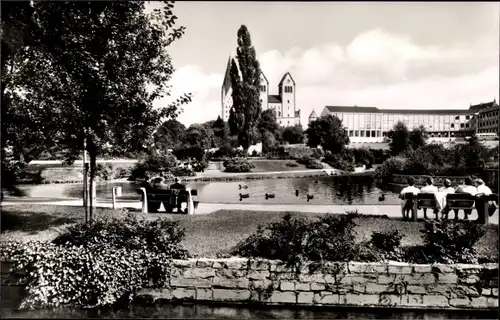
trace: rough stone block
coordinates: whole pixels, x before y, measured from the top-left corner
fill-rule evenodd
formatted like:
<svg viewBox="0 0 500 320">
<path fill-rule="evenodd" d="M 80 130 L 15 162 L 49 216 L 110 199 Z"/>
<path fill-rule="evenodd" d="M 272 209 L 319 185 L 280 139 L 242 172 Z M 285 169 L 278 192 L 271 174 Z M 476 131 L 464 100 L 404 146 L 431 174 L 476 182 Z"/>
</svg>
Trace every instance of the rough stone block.
<svg viewBox="0 0 500 320">
<path fill-rule="evenodd" d="M 435 273 L 454 273 L 455 271 L 454 267 L 446 264 L 433 264 L 432 267 L 432 272 Z"/>
<path fill-rule="evenodd" d="M 185 300 L 194 300 L 196 295 L 196 293 L 195 289 L 179 288 L 177 288 L 171 291 L 172 296 L 174 299 Z"/>
<path fill-rule="evenodd" d="M 479 289 L 474 286 L 459 285 L 455 286 L 452 286 L 452 292 L 451 296 L 452 298 L 461 297 L 472 297 L 479 296 Z"/>
<path fill-rule="evenodd" d="M 240 302 L 245 301 L 249 299 L 251 294 L 249 290 L 238 290 L 222 289 L 217 288 L 213 289 L 213 299 L 216 301 L 236 301 Z"/>
<path fill-rule="evenodd" d="M 409 284 L 430 284 L 435 283 L 436 280 L 434 275 L 431 273 L 413 273 L 415 274 L 408 275 L 404 275 L 403 281 L 404 281 Z"/>
<path fill-rule="evenodd" d="M 218 260 L 214 260 L 212 267 L 212 268 L 217 269 L 223 269 L 225 267 L 225 263 L 222 261 Z"/>
<path fill-rule="evenodd" d="M 226 267 L 229 269 L 235 269 L 239 270 L 243 269 L 247 269 L 248 263 L 248 259 L 244 258 L 231 258 L 226 260 Z"/>
<path fill-rule="evenodd" d="M 268 271 L 249 271 L 248 278 L 248 279 L 253 280 L 261 280 L 268 279 L 270 276 L 270 272 Z"/>
<path fill-rule="evenodd" d="M 196 300 L 207 300 L 209 301 L 213 300 L 213 293 L 212 289 L 200 288 L 196 288 Z"/>
<path fill-rule="evenodd" d="M 427 306 L 445 307 L 448 306 L 448 299 L 446 296 L 440 295 L 424 295 L 423 298 L 423 304 Z"/>
<path fill-rule="evenodd" d="M 221 277 L 217 277 L 213 278 L 213 287 L 230 288 L 248 288 L 249 282 L 248 278 L 233 279 Z"/>
<path fill-rule="evenodd" d="M 471 303 L 470 299 L 466 298 L 453 298 L 449 300 L 449 305 L 455 307 L 468 307 L 472 304 Z"/>
<path fill-rule="evenodd" d="M 422 286 L 412 285 L 408 285 L 407 288 L 407 292 L 411 294 L 425 294 L 427 293 L 426 288 Z"/>
<path fill-rule="evenodd" d="M 481 293 L 481 295 L 486 296 L 490 296 L 492 294 L 492 290 L 487 288 L 482 288 Z"/>
<path fill-rule="evenodd" d="M 189 260 L 187 260 L 175 259 L 173 260 L 172 261 L 172 265 L 173 267 L 186 268 L 191 268 L 196 266 L 196 260 L 187 259 Z"/>
<path fill-rule="evenodd" d="M 293 268 L 286 266 L 286 264 L 282 263 L 278 263 L 280 264 L 271 264 L 270 267 L 270 271 L 273 272 L 280 273 L 284 273 L 293 272 Z"/>
<path fill-rule="evenodd" d="M 270 267 L 270 264 L 268 260 L 260 259 L 251 259 L 249 263 L 249 269 L 257 271 L 269 271 Z"/>
<path fill-rule="evenodd" d="M 482 268 L 482 266 L 481 265 L 467 264 L 456 264 L 455 267 L 456 272 L 462 274 L 475 274 L 479 273 Z"/>
<path fill-rule="evenodd" d="M 414 273 L 431 273 L 432 271 L 432 265 L 428 264 L 415 264 L 414 263 L 413 268 Z"/>
<path fill-rule="evenodd" d="M 327 288 L 326 287 L 325 285 L 321 283 L 316 283 L 314 282 L 310 284 L 310 289 L 313 291 L 323 291 Z"/>
<path fill-rule="evenodd" d="M 365 293 L 365 291 L 366 289 L 364 284 L 354 284 L 353 287 L 352 293 Z"/>
<path fill-rule="evenodd" d="M 215 272 L 216 276 L 229 278 L 233 279 L 238 278 L 242 278 L 246 276 L 247 275 L 247 271 L 246 270 L 226 269 L 213 269 L 217 271 Z"/>
<path fill-rule="evenodd" d="M 405 263 L 390 261 L 388 267 L 388 273 L 391 274 L 411 274 L 412 272 L 412 266 L 407 263 Z"/>
<path fill-rule="evenodd" d="M 443 274 L 439 274 L 437 279 L 439 283 L 441 283 L 454 284 L 458 282 L 458 276 L 455 274 L 450 273 L 447 273 Z"/>
<path fill-rule="evenodd" d="M 498 303 L 498 299 L 496 298 L 488 297 L 487 299 L 487 303 L 486 303 L 489 308 L 498 308 L 499 304 Z"/>
<path fill-rule="evenodd" d="M 214 263 L 213 259 L 199 258 L 196 264 L 196 267 L 201 268 L 210 268 L 212 267 Z"/>
<path fill-rule="evenodd" d="M 250 287 L 262 289 L 266 289 L 270 287 L 271 286 L 273 286 L 274 289 L 273 282 L 269 280 L 255 280 L 250 283 L 252 284 L 248 286 Z"/>
<path fill-rule="evenodd" d="M 295 290 L 300 291 L 310 291 L 311 289 L 311 285 L 308 283 L 296 283 L 295 286 Z"/>
<path fill-rule="evenodd" d="M 422 295 L 410 294 L 406 294 L 408 295 L 403 295 L 401 296 L 401 300 L 400 302 L 402 306 L 411 307 L 415 307 L 424 305 L 423 304 L 423 299 Z"/>
<path fill-rule="evenodd" d="M 310 283 L 314 282 L 319 283 L 325 283 L 325 278 L 323 274 L 300 274 L 299 277 L 299 281 L 305 283 Z"/>
<path fill-rule="evenodd" d="M 170 279 L 170 283 L 172 287 L 191 287 L 210 288 L 212 285 L 212 280 L 210 279 L 192 278 L 194 279 L 179 278 L 175 277 Z"/>
<path fill-rule="evenodd" d="M 367 305 L 377 305 L 379 301 L 379 296 L 375 294 L 354 294 L 348 293 L 345 295 L 346 303 L 349 305 L 354 305 L 358 306 Z"/>
<path fill-rule="evenodd" d="M 340 295 L 338 294 L 334 294 L 330 292 L 321 292 L 319 293 L 314 293 L 314 303 L 316 304 L 331 305 L 338 305 L 340 302 Z"/>
<path fill-rule="evenodd" d="M 401 304 L 401 297 L 400 295 L 390 294 L 381 294 L 379 297 L 379 304 L 385 306 L 396 306 Z"/>
<path fill-rule="evenodd" d="M 387 264 L 383 263 L 374 263 L 354 262 L 348 262 L 347 266 L 349 273 L 356 274 L 377 273 L 386 273 L 387 271 Z"/>
<path fill-rule="evenodd" d="M 390 286 L 386 285 L 377 284 L 373 283 L 367 283 L 365 289 L 368 294 L 374 293 L 378 293 L 387 292 L 390 290 Z"/>
<path fill-rule="evenodd" d="M 473 297 L 471 301 L 471 306 L 475 308 L 484 308 L 488 307 L 487 298 L 485 297 Z"/>
<path fill-rule="evenodd" d="M 183 276 L 185 278 L 189 278 L 193 279 L 194 278 L 200 278 L 202 279 L 211 278 L 215 276 L 215 269 L 211 268 L 191 268 L 185 270 Z"/>
<path fill-rule="evenodd" d="M 498 289 L 500 288 L 492 288 L 492 294 L 494 297 L 498 297 Z"/>
<path fill-rule="evenodd" d="M 297 303 L 300 304 L 313 304 L 314 294 L 313 292 L 299 292 L 297 295 Z"/>
<path fill-rule="evenodd" d="M 480 280 L 478 275 L 474 274 L 470 274 L 468 275 L 462 276 L 458 278 L 458 283 L 473 284 L 477 283 Z"/>
<path fill-rule="evenodd" d="M 325 274 L 323 278 L 324 282 L 324 283 L 329 284 L 331 285 L 336 283 L 336 277 L 333 275 L 329 274 Z"/>
<path fill-rule="evenodd" d="M 380 284 L 390 284 L 394 283 L 395 279 L 395 276 L 393 275 L 378 275 L 377 279 L 377 283 Z"/>
<path fill-rule="evenodd" d="M 280 290 L 283 291 L 294 291 L 295 289 L 295 283 L 290 281 L 281 281 L 280 284 Z"/>
<path fill-rule="evenodd" d="M 270 298 L 270 302 L 273 303 L 287 303 L 292 304 L 296 303 L 296 293 L 294 292 L 289 292 L 291 291 L 284 292 L 274 291 L 271 296 Z"/>
</svg>

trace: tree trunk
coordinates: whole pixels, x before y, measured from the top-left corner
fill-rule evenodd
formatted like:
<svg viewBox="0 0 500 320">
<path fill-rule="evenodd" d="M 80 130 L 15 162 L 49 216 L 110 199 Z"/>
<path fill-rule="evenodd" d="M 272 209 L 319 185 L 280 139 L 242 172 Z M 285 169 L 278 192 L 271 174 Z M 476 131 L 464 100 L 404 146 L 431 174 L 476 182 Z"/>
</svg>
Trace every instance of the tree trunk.
<svg viewBox="0 0 500 320">
<path fill-rule="evenodd" d="M 94 205 L 93 201 L 94 179 L 96 175 L 96 153 L 92 151 L 89 151 L 90 161 L 90 172 L 89 195 L 90 199 L 89 212 L 89 219 L 90 223 L 92 223 L 93 215 L 93 207 Z"/>
</svg>

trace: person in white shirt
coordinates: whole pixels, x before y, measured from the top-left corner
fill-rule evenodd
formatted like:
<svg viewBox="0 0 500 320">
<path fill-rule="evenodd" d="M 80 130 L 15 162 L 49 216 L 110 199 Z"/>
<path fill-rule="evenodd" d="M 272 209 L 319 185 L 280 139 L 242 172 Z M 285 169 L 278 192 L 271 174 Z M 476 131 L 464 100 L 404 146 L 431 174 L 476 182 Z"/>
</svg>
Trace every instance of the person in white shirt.
<svg viewBox="0 0 500 320">
<path fill-rule="evenodd" d="M 409 177 L 407 180 L 408 186 L 402 189 L 402 190 L 399 197 L 403 200 L 401 205 L 402 211 L 403 219 L 407 219 L 409 215 L 409 212 L 412 210 L 413 206 L 413 201 L 409 200 L 410 199 L 405 199 L 405 194 L 410 193 L 417 194 L 421 191 L 416 187 L 414 185 L 415 181 L 413 177 Z"/>
<path fill-rule="evenodd" d="M 425 186 L 421 188 L 420 192 L 423 193 L 433 193 L 438 192 L 438 189 L 435 185 L 434 187 L 434 182 L 432 177 L 427 177 L 426 180 L 426 184 Z"/>
<path fill-rule="evenodd" d="M 481 179 L 479 178 L 474 180 L 474 183 L 477 189 L 477 193 L 479 194 L 480 193 L 487 195 L 493 194 L 492 193 L 491 189 L 487 186 L 486 186 L 484 181 Z"/>
<path fill-rule="evenodd" d="M 478 194 L 491 195 L 492 193 L 491 189 L 487 186 L 486 186 L 484 181 L 482 179 L 478 178 L 474 180 L 474 184 L 476 185 Z M 497 208 L 497 204 L 493 201 L 489 201 L 488 206 L 488 212 L 489 216 L 493 215 Z M 478 214 L 479 214 L 483 213 L 480 211 L 484 210 L 482 206 L 481 205 L 475 208 L 478 210 Z"/>
<path fill-rule="evenodd" d="M 455 192 L 455 190 L 452 186 L 451 188 L 451 180 L 449 179 L 445 179 L 443 182 L 443 187 L 439 188 L 439 192 L 442 192 L 446 194 L 453 193 Z"/>
<path fill-rule="evenodd" d="M 438 192 L 438 188 L 434 185 L 434 181 L 432 177 L 427 177 L 426 180 L 426 185 L 420 189 L 420 193 L 431 193 L 435 195 L 436 199 L 436 204 L 439 206 L 438 200 L 436 194 Z M 427 208 L 423 208 L 424 215 L 424 219 L 427 219 Z M 439 209 L 440 208 L 435 208 L 434 211 L 435 216 L 436 214 L 436 218 L 437 220 Z"/>
<path fill-rule="evenodd" d="M 473 181 L 471 177 L 466 177 L 464 180 L 464 184 L 463 184 L 459 186 L 455 189 L 455 193 L 467 193 L 472 195 L 476 195 L 478 192 L 477 193 L 477 188 L 473 185 Z M 464 220 L 468 220 L 468 216 L 471 214 L 472 210 L 468 209 L 464 211 Z M 458 211 L 455 211 L 455 219 L 459 218 L 458 217 Z"/>
</svg>

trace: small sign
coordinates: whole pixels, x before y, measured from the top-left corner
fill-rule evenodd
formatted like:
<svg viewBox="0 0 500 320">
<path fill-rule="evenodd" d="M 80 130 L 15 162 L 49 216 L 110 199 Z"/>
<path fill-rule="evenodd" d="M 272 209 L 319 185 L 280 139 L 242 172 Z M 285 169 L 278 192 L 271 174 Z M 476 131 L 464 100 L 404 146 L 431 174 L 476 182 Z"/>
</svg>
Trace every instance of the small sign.
<svg viewBox="0 0 500 320">
<path fill-rule="evenodd" d="M 122 187 L 120 186 L 116 187 L 115 188 L 115 194 L 117 197 L 121 197 L 122 195 Z"/>
</svg>

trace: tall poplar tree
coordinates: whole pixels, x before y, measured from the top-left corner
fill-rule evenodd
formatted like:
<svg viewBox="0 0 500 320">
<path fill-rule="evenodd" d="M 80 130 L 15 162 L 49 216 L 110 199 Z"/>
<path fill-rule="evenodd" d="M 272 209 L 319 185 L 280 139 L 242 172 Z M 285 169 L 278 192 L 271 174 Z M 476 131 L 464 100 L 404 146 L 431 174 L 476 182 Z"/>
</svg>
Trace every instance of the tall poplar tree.
<svg viewBox="0 0 500 320">
<path fill-rule="evenodd" d="M 237 35 L 238 39 L 237 56 L 238 65 L 233 59 L 230 72 L 231 76 L 232 94 L 233 102 L 232 113 L 229 120 L 232 133 L 238 135 L 238 143 L 247 151 L 251 143 L 250 139 L 251 133 L 256 124 L 261 112 L 261 106 L 259 88 L 260 90 L 260 73 L 261 75 L 260 65 L 256 57 L 255 49 L 252 45 L 250 34 L 246 26 L 242 25 L 239 29 Z"/>
</svg>

